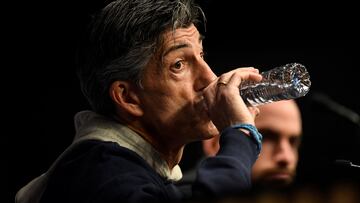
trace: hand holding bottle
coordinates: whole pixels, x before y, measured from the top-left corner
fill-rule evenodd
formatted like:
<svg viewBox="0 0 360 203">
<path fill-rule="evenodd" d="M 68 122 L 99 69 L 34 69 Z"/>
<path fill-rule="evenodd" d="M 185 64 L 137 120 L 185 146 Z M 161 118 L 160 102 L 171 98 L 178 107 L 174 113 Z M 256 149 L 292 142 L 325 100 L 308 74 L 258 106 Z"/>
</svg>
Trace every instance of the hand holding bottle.
<svg viewBox="0 0 360 203">
<path fill-rule="evenodd" d="M 253 68 L 239 68 L 223 74 L 210 84 L 203 92 L 204 99 L 209 117 L 220 132 L 225 128 L 232 125 L 239 123 L 245 123 L 254 125 L 254 120 L 255 116 L 258 112 L 258 109 L 253 107 L 248 107 L 240 96 L 239 87 L 241 83 L 248 80 L 252 81 L 257 82 L 261 81 L 262 77 L 257 69 Z"/>
</svg>

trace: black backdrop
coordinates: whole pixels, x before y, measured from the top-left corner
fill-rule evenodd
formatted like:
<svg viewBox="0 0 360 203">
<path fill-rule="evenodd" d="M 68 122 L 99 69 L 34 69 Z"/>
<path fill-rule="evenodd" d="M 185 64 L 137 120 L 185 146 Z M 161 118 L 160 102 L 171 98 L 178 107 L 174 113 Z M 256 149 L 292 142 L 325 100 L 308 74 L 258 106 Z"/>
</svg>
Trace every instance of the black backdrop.
<svg viewBox="0 0 360 203">
<path fill-rule="evenodd" d="M 204 46 L 206 53 L 206 59 L 217 74 L 236 67 L 251 66 L 264 70 L 290 62 L 299 62 L 306 66 L 311 76 L 312 86 L 308 95 L 297 100 L 302 110 L 304 121 L 304 136 L 300 156 L 298 180 L 302 183 L 328 183 L 338 178 L 359 177 L 359 172 L 352 170 L 341 171 L 335 168 L 332 162 L 336 159 L 346 159 L 360 165 L 359 147 L 360 141 L 359 127 L 313 99 L 314 93 L 322 93 L 328 96 L 334 101 L 360 114 L 359 77 L 357 72 L 360 56 L 359 46 L 360 42 L 356 26 L 358 17 L 352 6 L 330 5 L 317 6 L 300 4 L 288 5 L 247 5 L 234 1 L 223 3 L 219 1 L 201 1 L 208 20 L 205 36 Z M 74 52 L 80 34 L 89 18 L 88 14 L 100 4 L 91 4 L 87 1 L 80 1 L 73 4 L 62 2 L 32 2 L 18 6 L 13 15 L 8 16 L 11 20 L 8 27 L 10 31 L 8 51 L 11 55 L 4 60 L 10 60 L 4 69 L 9 71 L 2 76 L 5 82 L 3 86 L 6 91 L 4 110 L 6 114 L 4 150 L 6 167 L 4 173 L 6 198 L 12 201 L 16 191 L 31 179 L 43 173 L 63 150 L 71 143 L 74 134 L 73 117 L 76 112 L 89 107 L 80 92 L 78 83 L 74 70 Z M 187 163 L 182 163 L 186 169 Z"/>
</svg>

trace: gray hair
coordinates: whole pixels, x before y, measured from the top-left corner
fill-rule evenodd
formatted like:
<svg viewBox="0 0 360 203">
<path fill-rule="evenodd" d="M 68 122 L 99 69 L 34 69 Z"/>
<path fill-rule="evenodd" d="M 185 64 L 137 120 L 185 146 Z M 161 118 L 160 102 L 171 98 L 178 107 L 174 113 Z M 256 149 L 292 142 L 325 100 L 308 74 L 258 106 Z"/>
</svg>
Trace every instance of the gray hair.
<svg viewBox="0 0 360 203">
<path fill-rule="evenodd" d="M 95 15 L 89 27 L 89 34 L 85 42 L 79 51 L 78 58 L 78 75 L 80 82 L 82 92 L 87 99 L 93 110 L 104 115 L 108 115 L 114 112 L 114 107 L 108 92 L 110 85 L 117 80 L 129 81 L 141 87 L 142 71 L 160 47 L 162 40 L 161 36 L 165 31 L 182 27 L 187 27 L 194 23 L 197 27 L 200 22 L 205 26 L 205 16 L 200 7 L 194 4 L 193 0 L 117 0 L 108 4 Z"/>
</svg>

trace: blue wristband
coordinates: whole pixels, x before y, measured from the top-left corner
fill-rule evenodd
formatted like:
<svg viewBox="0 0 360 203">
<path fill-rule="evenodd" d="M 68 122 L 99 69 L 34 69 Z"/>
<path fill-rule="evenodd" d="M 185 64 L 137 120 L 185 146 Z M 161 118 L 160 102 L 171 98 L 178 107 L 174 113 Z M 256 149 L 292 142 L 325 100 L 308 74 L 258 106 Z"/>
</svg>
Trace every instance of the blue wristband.
<svg viewBox="0 0 360 203">
<path fill-rule="evenodd" d="M 262 147 L 262 137 L 261 133 L 259 133 L 257 129 L 254 125 L 242 123 L 238 124 L 237 124 L 230 126 L 230 127 L 234 129 L 239 129 L 239 128 L 248 130 L 250 133 L 251 138 L 254 140 L 257 146 L 257 154 L 258 156 L 260 152 Z"/>
</svg>

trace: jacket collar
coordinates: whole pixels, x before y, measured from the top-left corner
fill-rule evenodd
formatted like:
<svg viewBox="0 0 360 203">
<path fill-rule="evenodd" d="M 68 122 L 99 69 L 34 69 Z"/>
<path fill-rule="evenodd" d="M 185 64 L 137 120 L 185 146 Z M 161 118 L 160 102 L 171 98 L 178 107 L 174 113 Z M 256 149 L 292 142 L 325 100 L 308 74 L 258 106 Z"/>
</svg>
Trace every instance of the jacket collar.
<svg viewBox="0 0 360 203">
<path fill-rule="evenodd" d="M 138 134 L 136 132 L 112 119 L 103 116 L 91 111 L 81 111 L 76 114 L 74 120 L 75 124 L 76 134 L 74 139 L 74 143 L 82 140 L 89 139 L 94 139 L 104 141 L 110 141 L 114 142 L 123 147 L 135 152 L 145 160 L 160 176 L 164 177 L 169 180 L 176 181 L 180 180 L 182 177 L 182 173 L 178 164 L 173 169 L 169 169 L 167 162 L 161 158 L 160 154 L 154 149 L 150 143 L 149 143 Z"/>
</svg>

